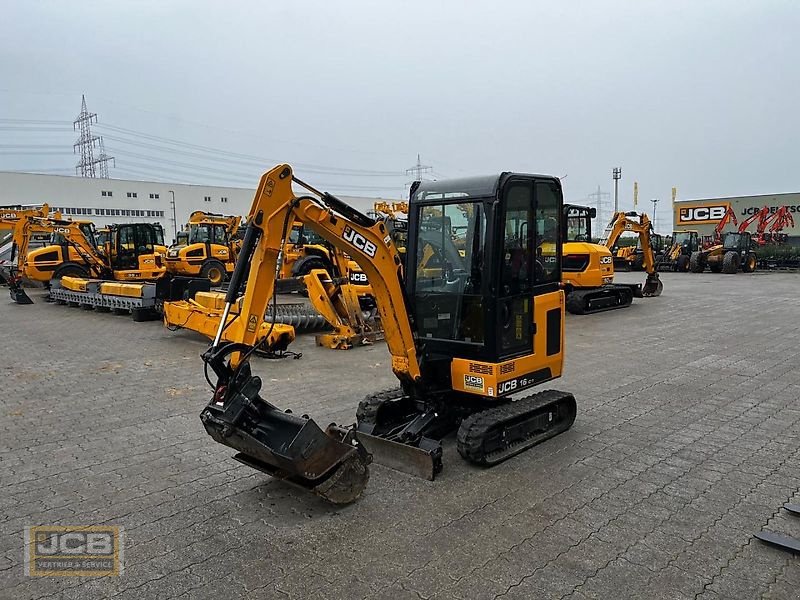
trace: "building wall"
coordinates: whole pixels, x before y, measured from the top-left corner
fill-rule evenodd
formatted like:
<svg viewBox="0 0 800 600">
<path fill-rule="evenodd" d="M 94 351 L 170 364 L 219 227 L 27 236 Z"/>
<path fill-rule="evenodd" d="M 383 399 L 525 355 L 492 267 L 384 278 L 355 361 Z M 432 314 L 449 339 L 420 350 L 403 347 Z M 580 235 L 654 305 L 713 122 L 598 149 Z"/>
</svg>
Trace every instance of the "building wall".
<svg viewBox="0 0 800 600">
<path fill-rule="evenodd" d="M 749 217 L 758 212 L 765 206 L 769 207 L 771 213 L 775 213 L 781 206 L 787 206 L 794 220 L 794 226 L 785 227 L 782 232 L 793 238 L 800 238 L 800 192 L 792 193 L 735 197 L 689 200 L 674 202 L 674 216 L 675 230 L 697 230 L 701 235 L 711 235 L 725 213 L 728 206 L 733 210 L 739 225 Z M 730 220 L 722 232 L 733 231 L 739 229 Z M 755 233 L 758 222 L 756 219 L 746 230 Z"/>
<path fill-rule="evenodd" d="M 179 184 L 115 179 L 104 179 L 24 173 L 0 172 L 0 206 L 49 204 L 52 209 L 61 209 L 63 217 L 92 220 L 98 228 L 114 223 L 137 222 L 159 222 L 163 227 L 168 241 L 173 238 L 175 229 L 180 230 L 187 221 L 191 213 L 196 210 L 233 215 L 247 215 L 256 189 Z M 341 196 L 347 203 L 363 212 L 371 209 L 375 201 L 382 198 Z M 172 204 L 174 192 L 175 218 L 174 222 Z"/>
</svg>

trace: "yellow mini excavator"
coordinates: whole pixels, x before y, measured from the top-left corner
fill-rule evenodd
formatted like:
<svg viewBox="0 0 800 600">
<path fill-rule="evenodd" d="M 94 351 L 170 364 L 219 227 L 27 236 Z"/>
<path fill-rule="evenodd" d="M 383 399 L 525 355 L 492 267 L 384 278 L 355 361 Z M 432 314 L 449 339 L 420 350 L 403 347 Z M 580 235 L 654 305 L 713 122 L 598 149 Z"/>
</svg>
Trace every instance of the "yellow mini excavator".
<svg viewBox="0 0 800 600">
<path fill-rule="evenodd" d="M 458 453 L 476 465 L 494 465 L 571 428 L 577 412 L 573 394 L 550 390 L 510 400 L 512 395 L 561 376 L 563 364 L 564 295 L 560 283 L 562 196 L 559 178 L 515 173 L 414 184 L 411 190 L 406 274 L 386 226 L 294 177 L 290 166 L 282 164 L 263 174 L 253 201 L 241 251 L 232 277 L 217 335 L 203 358 L 216 376 L 213 397 L 200 415 L 206 431 L 218 442 L 236 450 L 240 462 L 308 489 L 336 504 L 356 500 L 367 484 L 371 459 L 431 479 L 442 469 L 441 437 L 456 430 Z M 396 390 L 370 396 L 359 404 L 356 429 L 331 425 L 324 432 L 312 419 L 278 409 L 262 391 L 262 380 L 251 372 L 248 360 L 264 337 L 261 326 L 281 269 L 282 252 L 290 227 L 298 220 L 353 258 L 367 275 L 375 293 L 394 372 L 401 384 Z M 236 340 L 222 341 L 225 324 L 246 278 L 237 319 L 243 320 Z M 440 269 L 425 269 L 418 262 L 432 253 Z M 308 192 L 295 196 L 292 182 Z"/>
<path fill-rule="evenodd" d="M 648 274 L 641 291 L 644 297 L 653 297 L 658 296 L 662 293 L 663 285 L 658 275 L 654 248 L 654 241 L 657 235 L 653 230 L 652 223 L 646 213 L 620 212 L 614 214 L 600 241 L 600 243 L 610 250 L 615 247 L 622 234 L 631 233 L 636 234 L 638 238 L 636 248 L 641 258 L 641 267 Z"/>
<path fill-rule="evenodd" d="M 591 221 L 596 214 L 595 208 L 573 205 L 564 205 L 564 219 L 566 226 L 563 230 L 564 237 L 562 275 L 567 292 L 567 310 L 574 314 L 586 314 L 627 307 L 631 305 L 634 297 L 659 296 L 663 287 L 655 271 L 649 234 L 650 228 L 648 220 L 646 226 L 627 219 L 624 213 L 616 213 L 599 243 L 593 243 Z M 613 257 L 610 249 L 625 230 L 639 233 L 645 253 L 648 257 L 648 276 L 644 287 L 640 284 L 624 284 L 614 283 L 614 272 Z"/>
</svg>

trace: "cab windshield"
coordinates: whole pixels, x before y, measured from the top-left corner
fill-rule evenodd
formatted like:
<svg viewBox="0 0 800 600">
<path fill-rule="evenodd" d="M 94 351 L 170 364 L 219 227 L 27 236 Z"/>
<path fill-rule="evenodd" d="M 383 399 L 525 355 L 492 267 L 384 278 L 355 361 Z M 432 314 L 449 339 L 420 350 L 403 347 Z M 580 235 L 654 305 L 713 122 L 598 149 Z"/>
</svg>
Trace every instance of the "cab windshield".
<svg viewBox="0 0 800 600">
<path fill-rule="evenodd" d="M 679 245 L 684 245 L 690 243 L 691 239 L 691 233 L 687 232 L 675 232 L 674 239 L 673 243 Z"/>
<path fill-rule="evenodd" d="M 737 249 L 739 245 L 740 241 L 741 235 L 737 233 L 730 233 L 725 236 L 723 243 L 723 249 Z"/>
<path fill-rule="evenodd" d="M 225 226 L 220 224 L 191 224 L 189 232 L 189 243 L 204 243 L 227 244 L 227 236 Z"/>
<path fill-rule="evenodd" d="M 568 211 L 566 227 L 567 241 L 586 242 L 590 242 L 589 235 L 589 226 L 590 220 L 588 211 L 572 208 Z"/>
</svg>

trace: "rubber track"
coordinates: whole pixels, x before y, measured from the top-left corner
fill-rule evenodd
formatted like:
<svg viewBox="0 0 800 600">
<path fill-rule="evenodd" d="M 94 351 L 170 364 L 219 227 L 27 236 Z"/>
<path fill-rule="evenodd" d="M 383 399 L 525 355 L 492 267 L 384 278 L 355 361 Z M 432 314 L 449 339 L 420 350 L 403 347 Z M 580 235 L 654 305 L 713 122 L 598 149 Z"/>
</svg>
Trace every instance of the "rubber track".
<svg viewBox="0 0 800 600">
<path fill-rule="evenodd" d="M 577 289 L 571 292 L 567 295 L 566 306 L 566 310 L 572 314 L 576 314 L 580 315 L 589 314 L 630 307 L 633 302 L 633 295 L 631 294 L 629 298 L 626 298 L 627 302 L 597 309 L 586 308 L 584 299 L 593 295 L 597 295 L 598 297 L 609 296 L 610 290 L 603 290 L 603 288 L 593 288 L 589 289 Z M 628 292 L 619 288 L 619 295 L 626 295 Z"/>
<path fill-rule="evenodd" d="M 359 403 L 356 414 L 358 424 L 365 422 L 374 423 L 379 408 L 384 402 L 399 398 L 403 396 L 402 388 L 398 387 L 394 387 L 367 396 Z"/>
<path fill-rule="evenodd" d="M 476 413 L 464 419 L 458 431 L 457 438 L 457 445 L 460 455 L 467 460 L 476 464 L 487 466 L 497 464 L 533 446 L 569 429 L 574 421 L 574 416 L 569 422 L 556 425 L 546 432 L 520 442 L 500 453 L 494 459 L 486 455 L 483 450 L 484 439 L 493 427 L 500 422 L 513 420 L 528 413 L 535 411 L 549 404 L 572 397 L 570 394 L 556 390 L 547 390 L 512 402 Z"/>
</svg>

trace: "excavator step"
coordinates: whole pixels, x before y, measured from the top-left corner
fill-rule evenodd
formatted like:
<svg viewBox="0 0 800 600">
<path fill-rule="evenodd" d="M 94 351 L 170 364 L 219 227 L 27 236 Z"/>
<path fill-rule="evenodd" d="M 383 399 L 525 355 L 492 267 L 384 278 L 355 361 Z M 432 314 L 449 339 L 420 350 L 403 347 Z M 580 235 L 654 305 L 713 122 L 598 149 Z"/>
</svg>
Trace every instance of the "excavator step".
<svg viewBox="0 0 800 600">
<path fill-rule="evenodd" d="M 515 401 L 473 414 L 463 420 L 457 434 L 458 450 L 462 457 L 471 462 L 485 466 L 495 465 L 529 448 L 568 430 L 574 422 L 577 410 L 576 401 L 572 394 L 554 390 L 547 390 Z"/>
<path fill-rule="evenodd" d="M 623 285 L 619 284 L 610 284 L 599 287 L 587 289 L 574 289 L 567 295 L 566 308 L 571 314 L 580 315 L 625 308 L 631 305 L 634 297 L 643 297 L 640 284 Z"/>
</svg>

